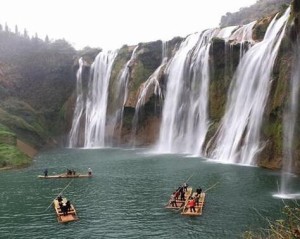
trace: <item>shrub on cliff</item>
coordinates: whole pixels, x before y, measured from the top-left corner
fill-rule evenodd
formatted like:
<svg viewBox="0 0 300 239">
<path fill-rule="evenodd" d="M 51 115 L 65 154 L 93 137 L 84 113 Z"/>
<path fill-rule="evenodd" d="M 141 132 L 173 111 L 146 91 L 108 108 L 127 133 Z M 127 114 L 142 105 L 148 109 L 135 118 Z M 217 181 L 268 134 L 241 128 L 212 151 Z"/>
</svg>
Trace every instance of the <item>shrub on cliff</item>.
<svg viewBox="0 0 300 239">
<path fill-rule="evenodd" d="M 261 238 L 276 239 L 280 238 L 289 239 L 300 238 L 300 209 L 298 204 L 296 204 L 296 205 L 292 207 L 292 206 L 285 205 L 282 212 L 282 219 L 274 221 L 270 221 L 268 220 L 269 225 L 268 228 L 262 229 L 258 232 L 248 231 L 244 233 L 243 237 L 246 239 L 263 239 Z"/>
</svg>

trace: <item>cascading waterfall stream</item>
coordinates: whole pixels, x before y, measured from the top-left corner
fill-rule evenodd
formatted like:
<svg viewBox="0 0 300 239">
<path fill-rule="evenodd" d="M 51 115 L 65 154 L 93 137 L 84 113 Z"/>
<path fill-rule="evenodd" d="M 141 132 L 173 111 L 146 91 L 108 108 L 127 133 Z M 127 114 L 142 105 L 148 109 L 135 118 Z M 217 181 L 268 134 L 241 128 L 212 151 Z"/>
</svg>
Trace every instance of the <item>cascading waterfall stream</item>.
<svg viewBox="0 0 300 239">
<path fill-rule="evenodd" d="M 84 64 L 84 60 L 81 57 L 79 60 L 79 68 L 76 75 L 77 80 L 76 85 L 76 90 L 77 96 L 75 108 L 73 117 L 72 126 L 71 130 L 69 134 L 69 148 L 78 147 L 79 143 L 80 131 L 80 121 L 81 121 L 84 108 L 84 101 L 82 83 L 82 73 Z"/>
<path fill-rule="evenodd" d="M 200 33 L 192 34 L 181 44 L 180 48 L 171 61 L 167 69 L 168 80 L 167 87 L 167 91 L 163 108 L 162 118 L 162 122 L 160 130 L 160 134 L 157 146 L 157 151 L 161 153 L 180 153 L 201 154 L 203 144 L 206 134 L 208 126 L 207 111 L 209 75 L 209 55 L 210 41 L 216 32 L 216 29 L 210 29 Z"/>
<path fill-rule="evenodd" d="M 291 183 L 294 176 L 292 173 L 292 169 L 294 157 L 293 158 L 294 144 L 294 140 L 296 132 L 296 125 L 298 113 L 300 82 L 300 43 L 299 38 L 294 52 L 294 60 L 291 78 L 290 85 L 290 93 L 291 91 L 289 102 L 283 120 L 284 129 L 284 133 L 283 148 L 284 148 L 283 155 L 282 171 L 280 187 L 280 193 L 273 196 L 283 198 L 300 198 L 300 193 L 292 193 Z"/>
<path fill-rule="evenodd" d="M 123 119 L 124 109 L 126 102 L 128 98 L 128 83 L 130 76 L 131 72 L 130 71 L 131 64 L 133 63 L 136 58 L 136 53 L 139 46 L 137 45 L 134 49 L 132 53 L 131 57 L 127 62 L 123 68 L 119 77 L 117 85 L 115 90 L 115 94 L 117 97 L 116 101 L 117 103 L 117 108 L 111 121 L 111 127 L 115 132 L 116 128 L 120 128 L 118 133 L 120 138 L 123 123 Z"/>
<path fill-rule="evenodd" d="M 192 75 L 191 90 L 189 99 L 190 109 L 188 113 L 186 132 L 184 139 L 185 142 L 190 142 L 187 146 L 186 151 L 192 154 L 204 156 L 203 147 L 208 129 L 209 125 L 208 112 L 209 90 L 210 77 L 209 60 L 209 51 L 212 43 L 211 40 L 215 35 L 218 29 L 211 29 L 204 32 L 200 39 L 194 52 L 192 58 L 192 62 L 190 68 L 190 74 Z"/>
<path fill-rule="evenodd" d="M 229 38 L 229 39 L 227 40 L 231 42 L 231 46 L 233 44 L 239 43 L 241 44 L 240 49 L 240 60 L 246 52 L 247 51 L 247 47 L 245 47 L 245 43 L 248 42 L 246 43 L 254 44 L 255 43 L 252 37 L 252 30 L 254 26 L 256 23 L 256 21 L 254 21 L 250 23 L 243 26 L 239 28 L 235 31 L 233 33 Z"/>
<path fill-rule="evenodd" d="M 224 57 L 225 71 L 224 79 L 228 76 L 232 76 L 234 72 L 233 59 L 233 46 L 237 44 L 239 44 L 240 45 L 239 50 L 240 48 L 240 52 L 239 59 L 241 59 L 245 53 L 255 42 L 252 37 L 252 30 L 255 24 L 256 24 L 256 20 L 246 25 L 240 26 L 231 26 L 223 28 L 220 30 L 216 37 L 223 39 L 225 42 L 225 55 Z"/>
<path fill-rule="evenodd" d="M 97 56 L 92 66 L 92 74 L 89 82 L 87 99 L 86 104 L 86 114 L 85 137 L 85 141 L 84 146 L 89 148 L 90 147 L 105 147 L 105 135 L 106 115 L 107 109 L 108 87 L 113 63 L 116 56 L 118 52 L 100 52 Z"/>
<path fill-rule="evenodd" d="M 263 41 L 250 48 L 242 58 L 240 62 L 230 87 L 225 113 L 217 133 L 217 137 L 215 143 L 215 148 L 211 155 L 214 159 L 225 162 L 252 165 L 256 163 L 256 154 L 260 151 L 263 146 L 260 141 L 260 133 L 265 106 L 267 101 L 271 84 L 271 76 L 276 56 L 283 36 L 285 31 L 286 24 L 290 11 L 288 8 L 284 15 L 277 19 L 277 14 L 269 25 Z"/>
<path fill-rule="evenodd" d="M 240 28 L 237 26 L 228 26 L 230 27 L 225 27 L 221 29 L 220 30 L 216 36 L 218 38 L 224 39 L 225 41 L 226 42 L 227 42 L 232 34 L 232 32 L 236 31 L 236 29 Z"/>
</svg>

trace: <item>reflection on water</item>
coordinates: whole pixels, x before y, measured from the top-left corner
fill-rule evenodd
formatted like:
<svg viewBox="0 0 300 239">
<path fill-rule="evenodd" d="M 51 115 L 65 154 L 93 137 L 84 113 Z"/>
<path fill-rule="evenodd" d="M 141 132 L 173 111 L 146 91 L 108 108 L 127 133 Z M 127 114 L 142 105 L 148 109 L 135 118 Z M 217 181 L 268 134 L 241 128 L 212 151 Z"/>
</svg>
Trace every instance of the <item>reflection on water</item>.
<svg viewBox="0 0 300 239">
<path fill-rule="evenodd" d="M 0 172 L 0 238 L 58 238 L 62 236 L 66 238 L 192 238 L 239 238 L 244 231 L 255 228 L 260 228 L 268 222 L 257 213 L 269 218 L 278 218 L 283 205 L 281 201 L 272 197 L 272 193 L 277 191 L 277 183 L 280 177 L 277 173 L 258 168 L 212 163 L 202 159 L 194 157 L 190 158 L 178 155 L 154 155 L 146 154 L 141 150 L 103 149 L 78 150 L 73 149 L 63 149 L 41 153 L 36 159 L 33 165 L 26 169 Z M 202 216 L 193 218 L 181 216 L 177 211 L 168 210 L 164 208 L 172 191 L 193 174 L 188 183 L 195 188 L 200 186 L 205 190 L 219 181 L 219 185 L 208 191 L 205 205 Z M 78 172 L 86 173 L 89 166 L 95 174 L 93 178 L 74 179 L 70 185 L 64 192 L 64 196 L 68 197 L 78 210 L 79 221 L 63 225 L 56 221 L 54 210 L 52 206 L 46 210 L 59 192 L 63 190 L 71 179 L 54 179 L 48 180 L 38 179 L 37 175 L 42 174 L 44 168 L 48 168 L 50 174 L 65 172 L 67 168 L 74 169 Z M 299 181 L 296 177 L 294 185 L 299 185 Z"/>
</svg>

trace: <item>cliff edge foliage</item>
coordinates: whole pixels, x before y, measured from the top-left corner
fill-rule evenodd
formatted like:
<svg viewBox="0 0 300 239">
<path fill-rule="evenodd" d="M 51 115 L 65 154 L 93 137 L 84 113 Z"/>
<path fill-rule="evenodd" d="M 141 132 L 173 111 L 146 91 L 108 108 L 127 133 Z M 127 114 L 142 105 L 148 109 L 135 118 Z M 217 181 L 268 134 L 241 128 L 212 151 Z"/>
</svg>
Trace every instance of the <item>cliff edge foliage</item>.
<svg viewBox="0 0 300 239">
<path fill-rule="evenodd" d="M 242 8 L 237 12 L 232 13 L 228 12 L 223 16 L 221 18 L 220 27 L 232 26 L 239 25 L 244 25 L 251 22 L 262 18 L 268 16 L 272 15 L 286 8 L 291 2 L 291 0 L 258 0 L 255 4 L 251 5 L 252 6 Z"/>
</svg>

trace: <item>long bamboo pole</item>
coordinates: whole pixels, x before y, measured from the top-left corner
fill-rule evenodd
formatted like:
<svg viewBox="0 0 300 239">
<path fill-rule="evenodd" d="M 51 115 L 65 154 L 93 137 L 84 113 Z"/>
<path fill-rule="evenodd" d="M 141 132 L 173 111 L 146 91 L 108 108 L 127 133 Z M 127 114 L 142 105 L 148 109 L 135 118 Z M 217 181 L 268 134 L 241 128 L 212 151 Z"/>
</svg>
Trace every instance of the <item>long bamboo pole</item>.
<svg viewBox="0 0 300 239">
<path fill-rule="evenodd" d="M 74 179 L 74 177 L 63 190 L 53 199 L 51 203 L 45 210 L 46 211 L 50 208 L 53 203 L 55 198 L 56 198 L 64 192 L 62 191 L 65 191 L 67 189 Z"/>
</svg>

